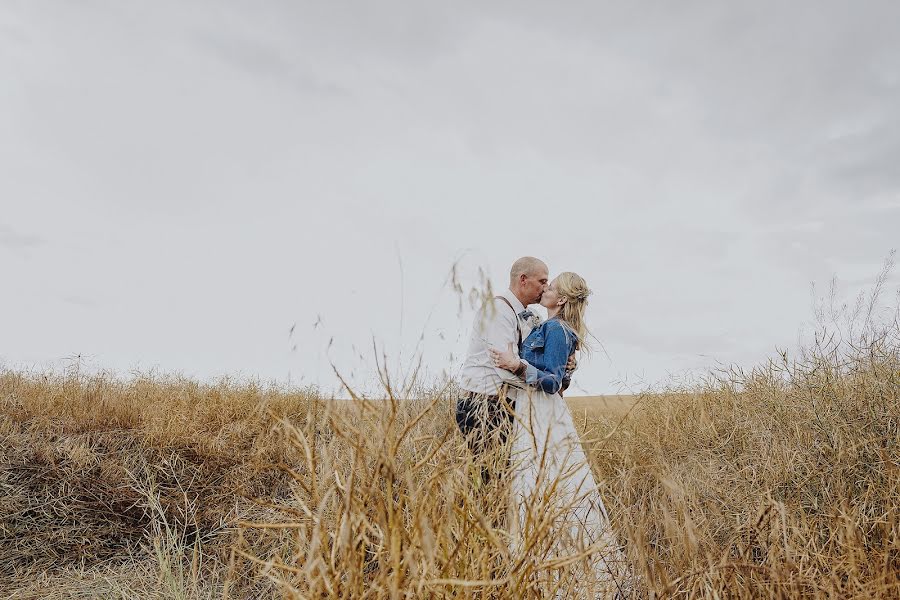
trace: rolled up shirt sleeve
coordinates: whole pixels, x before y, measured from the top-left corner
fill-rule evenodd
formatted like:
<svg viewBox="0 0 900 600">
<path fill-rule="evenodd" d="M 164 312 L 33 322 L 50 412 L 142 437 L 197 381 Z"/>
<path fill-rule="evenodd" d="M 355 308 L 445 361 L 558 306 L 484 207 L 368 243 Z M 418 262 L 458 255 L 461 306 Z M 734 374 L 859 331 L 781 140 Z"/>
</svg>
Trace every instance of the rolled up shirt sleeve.
<svg viewBox="0 0 900 600">
<path fill-rule="evenodd" d="M 527 384 L 531 386 L 536 386 L 541 372 L 535 367 L 526 361 L 526 370 L 524 375 L 524 379 Z"/>
<path fill-rule="evenodd" d="M 561 392 L 566 391 L 570 387 L 572 374 L 570 371 L 566 370 L 563 377 L 562 383 Z"/>
</svg>

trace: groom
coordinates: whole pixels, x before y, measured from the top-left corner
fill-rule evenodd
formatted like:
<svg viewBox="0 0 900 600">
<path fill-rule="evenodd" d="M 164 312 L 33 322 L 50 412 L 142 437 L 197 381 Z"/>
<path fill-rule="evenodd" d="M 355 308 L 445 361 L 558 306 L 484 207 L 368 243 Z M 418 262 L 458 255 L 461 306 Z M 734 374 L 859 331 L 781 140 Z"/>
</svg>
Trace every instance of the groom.
<svg viewBox="0 0 900 600">
<path fill-rule="evenodd" d="M 456 422 L 475 457 L 483 457 L 488 451 L 503 450 L 512 429 L 516 391 L 522 384 L 517 375 L 524 373 L 525 364 L 515 373 L 495 367 L 489 353 L 489 348 L 504 349 L 513 346 L 518 350 L 521 343 L 531 332 L 536 319 L 526 306 L 539 302 L 548 285 L 549 273 L 546 263 L 534 257 L 522 257 L 515 261 L 510 270 L 509 289 L 486 303 L 476 316 L 466 358 L 462 366 L 460 381 L 461 391 L 456 404 Z M 482 467 L 482 481 L 486 484 L 500 475 L 509 457 L 500 457 L 499 468 Z"/>
</svg>

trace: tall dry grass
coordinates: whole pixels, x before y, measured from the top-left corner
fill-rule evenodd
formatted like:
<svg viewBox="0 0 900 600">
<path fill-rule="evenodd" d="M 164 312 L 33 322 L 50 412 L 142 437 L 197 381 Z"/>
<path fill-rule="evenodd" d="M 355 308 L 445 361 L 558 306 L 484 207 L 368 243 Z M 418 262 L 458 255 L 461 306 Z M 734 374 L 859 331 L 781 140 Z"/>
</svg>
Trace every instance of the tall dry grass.
<svg viewBox="0 0 900 600">
<path fill-rule="evenodd" d="M 588 581 L 591 565 L 608 548 L 586 548 L 582 556 L 560 557 L 553 550 L 564 528 L 553 524 L 566 510 L 549 496 L 532 510 L 533 525 L 517 551 L 501 523 L 507 515 L 508 488 L 481 484 L 481 463 L 471 457 L 450 416 L 450 394 L 433 392 L 428 400 L 324 401 L 313 394 L 292 394 L 227 383 L 209 387 L 178 379 L 123 382 L 104 376 L 47 376 L 8 372 L 0 375 L 0 486 L 4 495 L 0 513 L 0 589 L 18 598 L 107 596 L 203 598 L 212 597 L 484 597 L 545 597 L 556 592 L 584 597 L 597 583 Z M 615 589 L 628 583 L 617 570 L 603 584 Z"/>
<path fill-rule="evenodd" d="M 791 357 L 787 352 L 748 372 L 733 370 L 712 374 L 702 386 L 644 397 L 626 420 L 593 422 L 595 467 L 605 475 L 612 518 L 627 543 L 627 554 L 642 581 L 644 591 L 661 597 L 800 598 L 900 598 L 900 328 L 897 309 L 878 310 L 879 289 L 889 271 L 889 264 L 871 295 L 850 306 L 827 304 L 817 312 L 817 326 L 811 342 Z"/>
<path fill-rule="evenodd" d="M 509 486 L 481 482 L 482 463 L 502 458 L 502 454 L 475 460 L 468 451 L 450 417 L 448 395 L 436 395 L 428 401 L 356 401 L 352 412 L 335 413 L 326 409 L 321 420 L 309 420 L 300 426 L 284 423 L 286 438 L 305 458 L 289 470 L 295 493 L 273 506 L 268 520 L 242 523 L 232 565 L 256 565 L 290 597 L 379 598 L 498 597 L 502 598 L 591 597 L 623 591 L 632 583 L 615 549 L 603 545 L 581 546 L 564 555 L 556 551 L 567 532 L 562 520 L 569 508 L 556 489 L 530 502 L 529 528 L 519 543 L 508 535 Z M 602 557 L 608 562 L 600 580 L 595 577 L 596 561 Z M 253 532 L 254 540 L 245 545 L 243 536 Z"/>
<path fill-rule="evenodd" d="M 587 429 L 594 466 L 628 565 L 617 565 L 615 553 L 599 546 L 581 555 L 561 557 L 554 551 L 562 533 L 556 518 L 566 507 L 536 503 L 527 539 L 515 544 L 501 524 L 507 507 L 504 486 L 479 486 L 480 472 L 454 427 L 451 390 L 431 390 L 410 401 L 397 401 L 386 379 L 389 400 L 324 401 L 313 391 L 292 392 L 243 383 L 200 384 L 175 378 L 139 378 L 127 381 L 72 372 L 58 375 L 0 373 L 0 593 L 15 598 L 145 597 L 150 598 L 495 598 L 592 597 L 591 560 L 604 551 L 613 567 L 604 591 L 635 597 L 900 598 L 900 397 L 900 330 L 896 314 L 877 321 L 863 311 L 862 326 L 824 332 L 794 358 L 786 354 L 750 372 L 719 373 L 697 388 L 645 397 L 628 416 L 598 417 Z"/>
<path fill-rule="evenodd" d="M 14 597 L 67 597 L 75 590 L 105 598 L 119 594 L 96 591 L 122 589 L 125 597 L 178 597 L 162 591 L 179 586 L 196 590 L 189 597 L 215 597 L 221 594 L 222 580 L 214 586 L 234 537 L 234 521 L 257 509 L 250 499 L 287 494 L 287 478 L 272 465 L 294 459 L 293 451 L 272 433 L 279 419 L 303 420 L 319 399 L 310 392 L 285 393 L 271 388 L 225 381 L 209 386 L 178 378 L 140 377 L 126 382 L 107 375 L 88 376 L 73 371 L 57 375 L 19 372 L 0 372 L 0 593 L 20 589 Z"/>
</svg>

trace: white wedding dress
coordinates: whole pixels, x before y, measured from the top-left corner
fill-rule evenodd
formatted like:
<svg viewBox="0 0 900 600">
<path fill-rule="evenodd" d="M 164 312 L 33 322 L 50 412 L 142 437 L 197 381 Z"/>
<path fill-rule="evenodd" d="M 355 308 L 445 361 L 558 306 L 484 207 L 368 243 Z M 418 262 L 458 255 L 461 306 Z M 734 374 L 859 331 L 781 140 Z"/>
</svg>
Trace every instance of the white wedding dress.
<svg viewBox="0 0 900 600">
<path fill-rule="evenodd" d="M 581 553 L 587 555 L 578 560 L 580 588 L 595 591 L 595 597 L 611 597 L 618 591 L 622 580 L 623 558 L 610 527 L 608 516 L 567 405 L 559 394 L 548 394 L 533 387 L 516 391 L 516 421 L 511 450 L 512 485 L 512 500 L 510 524 L 513 552 L 520 552 L 526 547 L 536 554 L 551 573 L 557 566 L 565 564 L 565 559 Z"/>
</svg>

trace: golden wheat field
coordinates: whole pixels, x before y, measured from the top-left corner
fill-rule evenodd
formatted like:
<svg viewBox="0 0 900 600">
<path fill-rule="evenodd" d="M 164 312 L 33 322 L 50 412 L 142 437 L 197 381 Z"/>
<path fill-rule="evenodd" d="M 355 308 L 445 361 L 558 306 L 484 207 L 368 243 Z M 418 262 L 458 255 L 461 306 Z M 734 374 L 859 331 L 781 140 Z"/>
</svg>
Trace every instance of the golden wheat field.
<svg viewBox="0 0 900 600">
<path fill-rule="evenodd" d="M 389 387 L 381 400 L 321 398 L 315 390 L 288 390 L 251 382 L 223 380 L 213 385 L 167 376 L 121 378 L 100 374 L 0 371 L 0 596 L 7 598 L 659 598 L 898 598 L 900 591 L 900 338 L 896 320 L 849 343 L 826 338 L 790 357 L 785 353 L 754 369 L 712 374 L 697 386 L 632 396 L 569 398 L 569 403 L 600 484 L 622 555 L 603 590 L 585 587 L 585 556 L 554 556 L 559 507 L 549 503 L 531 507 L 536 520 L 524 543 L 512 549 L 503 529 L 495 526 L 503 489 L 473 489 L 473 464 L 452 418 L 453 390 L 419 388 L 399 402 Z"/>
</svg>

